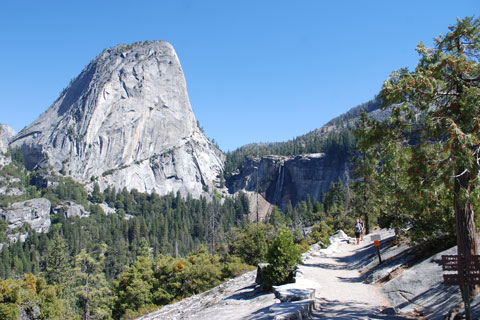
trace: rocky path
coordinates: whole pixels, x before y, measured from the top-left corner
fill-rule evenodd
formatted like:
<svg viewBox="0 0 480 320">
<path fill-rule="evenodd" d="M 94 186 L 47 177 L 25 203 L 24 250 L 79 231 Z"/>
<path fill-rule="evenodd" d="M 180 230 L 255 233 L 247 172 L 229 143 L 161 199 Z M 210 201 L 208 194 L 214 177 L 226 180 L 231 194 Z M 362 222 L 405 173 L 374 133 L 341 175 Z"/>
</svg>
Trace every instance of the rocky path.
<svg viewBox="0 0 480 320">
<path fill-rule="evenodd" d="M 408 318 L 393 317 L 387 318 L 387 315 L 382 315 L 381 311 L 389 307 L 389 303 L 379 291 L 378 287 L 374 285 L 364 283 L 362 275 L 358 271 L 356 263 L 357 258 L 362 255 L 371 255 L 371 251 L 374 250 L 369 239 L 366 239 L 358 245 L 350 243 L 346 241 L 340 241 L 327 252 L 317 255 L 311 256 L 300 268 L 304 278 L 316 289 L 315 297 L 317 308 L 314 312 L 313 319 L 406 319 Z"/>
<path fill-rule="evenodd" d="M 165 306 L 161 309 L 155 312 L 140 318 L 136 320 L 190 320 L 239 319 L 269 319 L 269 307 L 278 302 L 273 293 L 263 293 L 255 291 L 255 283 L 256 271 L 252 271 L 230 280 L 206 292 L 190 297 L 176 303 Z"/>
</svg>

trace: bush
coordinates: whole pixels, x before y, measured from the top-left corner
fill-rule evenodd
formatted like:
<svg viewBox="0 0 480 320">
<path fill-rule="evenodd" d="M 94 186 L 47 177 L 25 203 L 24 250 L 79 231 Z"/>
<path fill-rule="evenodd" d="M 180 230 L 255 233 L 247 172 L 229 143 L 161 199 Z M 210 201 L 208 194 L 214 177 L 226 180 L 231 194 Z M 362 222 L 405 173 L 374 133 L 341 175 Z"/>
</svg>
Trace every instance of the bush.
<svg viewBox="0 0 480 320">
<path fill-rule="evenodd" d="M 310 236 L 315 242 L 320 244 L 322 248 L 324 248 L 330 245 L 330 243 L 329 236 L 332 234 L 333 230 L 326 222 L 322 221 L 321 222 L 313 226 Z"/>
<path fill-rule="evenodd" d="M 229 244 L 231 254 L 238 256 L 247 264 L 255 266 L 262 262 L 265 262 L 268 247 L 267 242 L 270 231 L 268 226 L 264 224 L 252 224 L 254 223 L 248 225 L 242 230 L 235 234 L 233 239 Z"/>
<path fill-rule="evenodd" d="M 229 256 L 225 258 L 225 260 L 222 265 L 222 277 L 223 279 L 227 279 L 239 276 L 244 273 L 255 269 L 255 267 L 253 267 L 244 263 L 243 262 L 241 258 L 236 256 Z"/>
<path fill-rule="evenodd" d="M 0 306 L 0 317 L 1 319 L 10 320 L 16 320 L 18 319 L 20 314 L 20 310 L 19 306 L 13 303 L 1 303 Z"/>
<path fill-rule="evenodd" d="M 262 276 L 265 281 L 266 288 L 270 288 L 274 285 L 278 285 L 286 283 L 292 280 L 294 271 L 297 264 L 301 262 L 301 250 L 294 242 L 292 232 L 286 229 L 280 229 L 268 250 L 267 255 L 267 261 L 269 262 L 269 266 L 265 267 L 262 272 Z"/>
<path fill-rule="evenodd" d="M 0 319 L 13 320 L 18 319 L 22 310 L 28 313 L 35 309 L 35 319 L 61 319 L 61 315 L 65 312 L 65 307 L 58 297 L 58 293 L 55 286 L 46 285 L 46 281 L 42 278 L 38 278 L 32 274 L 26 274 L 21 279 L 13 280 L 0 280 Z"/>
</svg>

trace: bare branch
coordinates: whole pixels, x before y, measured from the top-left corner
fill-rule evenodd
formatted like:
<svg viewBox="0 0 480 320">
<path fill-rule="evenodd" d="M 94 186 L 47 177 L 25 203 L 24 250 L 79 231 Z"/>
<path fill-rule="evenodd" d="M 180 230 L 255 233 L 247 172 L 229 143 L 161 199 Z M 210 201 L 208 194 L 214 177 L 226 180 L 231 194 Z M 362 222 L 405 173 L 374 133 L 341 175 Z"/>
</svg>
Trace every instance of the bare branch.
<svg viewBox="0 0 480 320">
<path fill-rule="evenodd" d="M 453 177 L 453 178 L 457 178 L 462 176 L 463 175 L 468 172 L 468 169 L 465 169 L 463 172 L 458 175 L 454 176 Z"/>
</svg>

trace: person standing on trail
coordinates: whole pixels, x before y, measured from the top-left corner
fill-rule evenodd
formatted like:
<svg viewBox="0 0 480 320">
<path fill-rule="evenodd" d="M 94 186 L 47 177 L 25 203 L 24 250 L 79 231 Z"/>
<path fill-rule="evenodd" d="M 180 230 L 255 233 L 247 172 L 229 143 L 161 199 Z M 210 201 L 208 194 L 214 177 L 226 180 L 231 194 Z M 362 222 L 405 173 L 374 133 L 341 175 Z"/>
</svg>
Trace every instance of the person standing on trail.
<svg viewBox="0 0 480 320">
<path fill-rule="evenodd" d="M 360 241 L 361 234 L 363 230 L 363 226 L 361 222 L 360 223 L 360 219 L 356 219 L 356 221 L 353 228 L 354 230 L 356 240 L 356 244 L 358 245 Z"/>
<path fill-rule="evenodd" d="M 360 241 L 363 241 L 364 237 L 364 234 L 365 226 L 361 218 L 359 218 L 359 221 L 362 227 L 361 235 L 360 237 Z"/>
</svg>

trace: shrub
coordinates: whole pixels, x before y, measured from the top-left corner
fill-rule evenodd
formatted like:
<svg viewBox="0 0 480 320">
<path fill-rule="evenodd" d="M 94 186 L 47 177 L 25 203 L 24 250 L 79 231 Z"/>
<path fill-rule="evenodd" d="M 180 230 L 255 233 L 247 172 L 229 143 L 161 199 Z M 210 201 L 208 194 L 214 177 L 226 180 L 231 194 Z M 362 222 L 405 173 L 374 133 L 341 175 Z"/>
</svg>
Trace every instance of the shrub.
<svg viewBox="0 0 480 320">
<path fill-rule="evenodd" d="M 221 269 L 223 279 L 227 279 L 239 276 L 244 273 L 255 269 L 255 267 L 253 267 L 244 263 L 243 262 L 241 258 L 236 256 L 229 256 L 225 258 L 225 260 L 222 265 L 222 271 Z"/>
<path fill-rule="evenodd" d="M 262 272 L 262 276 L 265 281 L 266 288 L 270 288 L 274 285 L 278 285 L 286 283 L 292 280 L 294 271 L 297 264 L 301 262 L 301 251 L 298 246 L 294 242 L 292 232 L 284 228 L 279 230 L 279 231 L 268 250 L 267 255 L 267 260 L 269 264 Z"/>
<path fill-rule="evenodd" d="M 329 236 L 332 234 L 333 230 L 326 222 L 322 221 L 321 222 L 313 226 L 310 236 L 315 242 L 320 244 L 323 248 L 327 247 L 330 243 Z"/>
<path fill-rule="evenodd" d="M 262 224 L 252 224 L 254 223 L 248 225 L 242 230 L 234 235 L 233 240 L 229 244 L 231 254 L 238 256 L 246 263 L 250 265 L 256 266 L 258 263 L 265 262 L 267 250 L 268 249 L 267 242 L 270 233 L 269 226 Z"/>
</svg>

